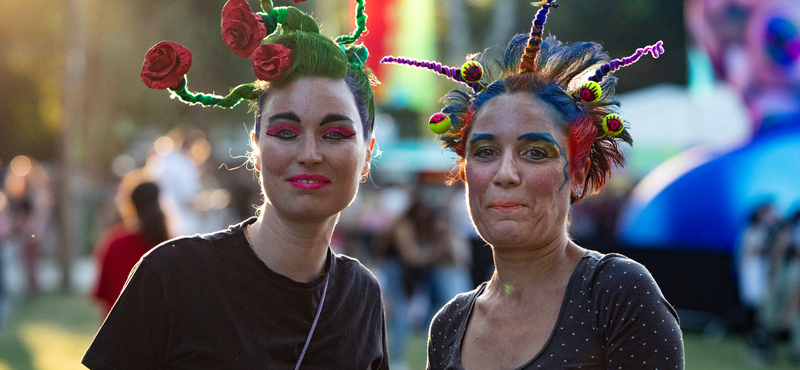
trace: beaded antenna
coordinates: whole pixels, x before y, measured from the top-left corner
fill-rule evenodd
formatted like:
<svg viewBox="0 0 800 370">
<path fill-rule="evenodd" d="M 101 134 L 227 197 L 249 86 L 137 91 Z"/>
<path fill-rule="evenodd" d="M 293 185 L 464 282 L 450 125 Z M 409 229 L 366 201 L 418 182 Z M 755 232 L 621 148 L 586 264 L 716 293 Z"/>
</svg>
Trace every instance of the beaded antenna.
<svg viewBox="0 0 800 370">
<path fill-rule="evenodd" d="M 356 28 L 351 35 L 345 35 L 332 40 L 320 34 L 319 26 L 313 18 L 295 7 L 273 7 L 272 0 L 260 0 L 262 12 L 253 13 L 246 0 L 230 0 L 223 6 L 221 26 L 223 39 L 230 50 L 240 57 L 250 58 L 257 81 L 236 86 L 227 96 L 192 92 L 187 89 L 187 73 L 191 66 L 192 56 L 188 48 L 170 41 L 159 42 L 146 53 L 140 77 L 147 86 L 154 89 L 167 89 L 175 97 L 187 104 L 230 108 L 235 106 L 243 100 L 258 100 L 260 81 L 281 84 L 290 82 L 308 73 L 319 74 L 330 77 L 344 77 L 348 67 L 358 72 L 356 78 L 362 84 L 377 84 L 373 74 L 364 64 L 368 56 L 368 50 L 362 45 L 353 45 L 366 30 L 366 15 L 364 11 L 364 0 L 356 0 Z M 312 70 L 306 63 L 316 63 Z M 373 101 L 371 94 L 367 100 Z"/>
<path fill-rule="evenodd" d="M 540 6 L 532 23 L 531 33 L 519 66 L 519 72 L 535 72 L 536 68 L 535 61 L 537 53 L 540 49 L 540 45 L 542 41 L 543 31 L 546 18 L 550 8 L 556 8 L 559 6 L 554 2 L 557 0 L 543 0 L 533 5 Z"/>
<path fill-rule="evenodd" d="M 475 93 L 480 93 L 488 86 L 480 81 L 483 74 L 483 68 L 478 62 L 472 61 L 466 62 L 460 69 L 446 66 L 434 61 L 418 60 L 401 57 L 387 56 L 381 59 L 380 64 L 395 64 L 406 65 L 430 70 L 447 77 L 455 81 L 463 83 L 472 88 Z"/>
</svg>

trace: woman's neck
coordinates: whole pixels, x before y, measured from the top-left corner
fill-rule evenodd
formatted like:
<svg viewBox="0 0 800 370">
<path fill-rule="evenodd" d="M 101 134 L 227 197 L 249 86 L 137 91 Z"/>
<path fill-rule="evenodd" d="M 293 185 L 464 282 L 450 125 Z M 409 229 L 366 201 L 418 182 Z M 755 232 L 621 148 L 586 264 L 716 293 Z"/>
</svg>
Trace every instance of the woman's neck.
<svg viewBox="0 0 800 370">
<path fill-rule="evenodd" d="M 247 227 L 245 232 L 257 256 L 272 270 L 293 280 L 300 282 L 308 282 L 319 276 L 323 271 L 332 234 L 338 216 L 333 216 L 328 219 L 316 222 L 301 222 L 281 217 L 274 208 L 267 204 L 255 222 Z"/>
<path fill-rule="evenodd" d="M 495 266 L 495 272 L 487 287 L 487 292 L 494 296 L 515 300 L 522 300 L 529 292 L 538 295 L 544 289 L 548 290 L 564 284 L 569 278 L 583 255 L 584 250 L 571 241 L 564 234 L 563 238 L 558 238 L 537 248 L 501 248 L 493 247 Z"/>
</svg>

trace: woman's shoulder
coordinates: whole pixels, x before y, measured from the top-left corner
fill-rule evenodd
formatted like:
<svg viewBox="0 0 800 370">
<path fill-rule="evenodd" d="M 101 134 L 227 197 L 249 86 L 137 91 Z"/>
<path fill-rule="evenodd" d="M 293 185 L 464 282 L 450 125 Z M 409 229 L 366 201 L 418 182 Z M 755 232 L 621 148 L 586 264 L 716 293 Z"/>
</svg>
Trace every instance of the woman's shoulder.
<svg viewBox="0 0 800 370">
<path fill-rule="evenodd" d="M 443 364 L 445 359 L 454 352 L 458 352 L 459 340 L 463 336 L 470 313 L 476 299 L 484 289 L 486 283 L 483 283 L 477 288 L 471 291 L 459 294 L 442 307 L 433 318 L 429 327 L 428 346 L 428 364 Z"/>
<path fill-rule="evenodd" d="M 599 285 L 623 283 L 624 286 L 639 281 L 654 281 L 652 276 L 645 266 L 638 262 L 623 255 L 615 253 L 604 254 L 591 250 L 587 250 L 583 258 L 584 262 L 583 273 L 586 281 L 593 281 L 595 285 Z"/>
<path fill-rule="evenodd" d="M 585 261 L 582 290 L 588 290 L 587 299 L 603 310 L 607 310 L 611 307 L 626 306 L 644 307 L 649 306 L 662 306 L 667 307 L 671 314 L 677 318 L 677 315 L 662 293 L 656 281 L 645 266 L 625 256 L 618 254 L 603 254 L 589 250 L 584 257 Z"/>
<path fill-rule="evenodd" d="M 155 268 L 164 268 L 168 269 L 178 264 L 194 264 L 217 261 L 221 254 L 234 252 L 241 249 L 240 240 L 244 238 L 242 231 L 242 224 L 236 224 L 226 229 L 204 234 L 197 234 L 190 236 L 183 236 L 168 240 L 156 246 L 143 256 L 142 263 Z"/>
<path fill-rule="evenodd" d="M 486 283 L 482 283 L 480 286 L 470 291 L 458 294 L 441 308 L 435 315 L 431 323 L 431 331 L 436 326 L 441 326 L 458 324 L 460 319 L 467 319 L 475 301 L 485 287 Z"/>
<path fill-rule="evenodd" d="M 335 253 L 334 256 L 334 261 L 336 265 L 336 270 L 337 278 L 351 281 L 355 284 L 364 285 L 370 290 L 379 290 L 380 288 L 379 282 L 372 272 L 357 259 L 347 255 Z"/>
</svg>

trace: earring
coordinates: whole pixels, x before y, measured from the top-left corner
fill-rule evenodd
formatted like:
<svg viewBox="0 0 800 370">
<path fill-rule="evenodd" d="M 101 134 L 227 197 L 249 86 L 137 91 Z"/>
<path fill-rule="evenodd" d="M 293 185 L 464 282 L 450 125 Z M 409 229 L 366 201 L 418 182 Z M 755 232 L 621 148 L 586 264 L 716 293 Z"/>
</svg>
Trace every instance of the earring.
<svg viewBox="0 0 800 370">
<path fill-rule="evenodd" d="M 576 198 L 581 198 L 583 194 L 583 188 L 579 188 L 581 189 L 573 189 L 572 191 L 572 195 Z"/>
<path fill-rule="evenodd" d="M 368 174 L 364 174 L 366 175 L 362 175 L 359 181 L 359 183 L 363 184 L 367 182 L 367 180 Z"/>
</svg>

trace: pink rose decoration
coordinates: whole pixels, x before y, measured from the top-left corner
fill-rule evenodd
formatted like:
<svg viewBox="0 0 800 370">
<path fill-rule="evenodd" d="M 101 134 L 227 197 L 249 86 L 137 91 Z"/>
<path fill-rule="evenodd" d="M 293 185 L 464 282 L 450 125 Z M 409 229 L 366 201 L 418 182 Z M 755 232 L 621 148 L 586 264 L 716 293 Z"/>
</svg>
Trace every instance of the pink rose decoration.
<svg viewBox="0 0 800 370">
<path fill-rule="evenodd" d="M 279 78 L 290 66 L 292 62 L 292 50 L 280 44 L 266 44 L 258 47 L 252 55 L 252 63 L 255 74 L 259 80 L 268 81 L 273 81 Z"/>
<path fill-rule="evenodd" d="M 237 55 L 241 57 L 249 57 L 260 44 L 266 35 L 266 28 L 260 16 L 251 12 L 250 7 L 246 0 L 229 0 L 223 8 L 221 25 L 223 39 L 228 47 Z"/>
<path fill-rule="evenodd" d="M 155 89 L 165 89 L 175 87 L 179 84 L 189 70 L 192 63 L 192 55 L 189 49 L 179 44 L 168 41 L 162 41 L 154 46 L 146 53 L 140 76 L 143 82 L 149 87 Z"/>
</svg>

